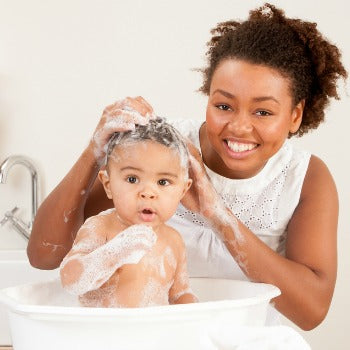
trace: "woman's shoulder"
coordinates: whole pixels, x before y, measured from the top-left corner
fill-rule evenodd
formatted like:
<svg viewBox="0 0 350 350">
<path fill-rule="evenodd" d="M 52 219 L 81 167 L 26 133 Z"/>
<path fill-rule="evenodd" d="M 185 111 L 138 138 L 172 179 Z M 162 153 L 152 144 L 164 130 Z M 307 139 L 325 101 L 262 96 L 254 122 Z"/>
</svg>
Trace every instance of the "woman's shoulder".
<svg viewBox="0 0 350 350">
<path fill-rule="evenodd" d="M 328 167 L 324 161 L 315 155 L 311 155 L 308 168 L 306 173 L 302 191 L 302 196 L 305 197 L 311 194 L 320 193 L 331 195 L 337 196 L 336 191 L 336 186 L 332 175 Z"/>
</svg>

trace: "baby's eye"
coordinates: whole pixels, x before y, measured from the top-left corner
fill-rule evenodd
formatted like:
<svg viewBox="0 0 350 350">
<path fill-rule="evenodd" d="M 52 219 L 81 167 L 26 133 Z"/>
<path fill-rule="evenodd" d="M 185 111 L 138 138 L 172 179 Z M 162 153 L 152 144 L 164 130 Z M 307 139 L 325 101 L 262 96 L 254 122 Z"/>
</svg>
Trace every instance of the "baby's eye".
<svg viewBox="0 0 350 350">
<path fill-rule="evenodd" d="M 230 110 L 230 107 L 228 105 L 222 104 L 220 104 L 216 106 L 217 108 L 221 110 L 226 111 Z"/>
<path fill-rule="evenodd" d="M 128 176 L 126 179 L 126 181 L 132 184 L 134 184 L 138 182 L 138 179 L 134 176 Z"/>
<path fill-rule="evenodd" d="M 158 181 L 158 184 L 162 186 L 166 186 L 170 184 L 170 182 L 169 181 L 165 179 L 162 179 Z"/>
</svg>

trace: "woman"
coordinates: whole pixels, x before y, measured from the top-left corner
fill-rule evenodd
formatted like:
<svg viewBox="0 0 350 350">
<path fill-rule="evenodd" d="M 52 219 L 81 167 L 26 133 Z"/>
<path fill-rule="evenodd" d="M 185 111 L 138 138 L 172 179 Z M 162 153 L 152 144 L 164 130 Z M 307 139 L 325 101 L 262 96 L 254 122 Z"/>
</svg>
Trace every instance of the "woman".
<svg viewBox="0 0 350 350">
<path fill-rule="evenodd" d="M 221 23 L 213 30 L 208 52 L 208 65 L 204 72 L 204 82 L 201 90 L 209 96 L 205 123 L 186 121 L 177 125 L 183 135 L 191 141 L 193 185 L 170 223 L 183 235 L 187 248 L 190 274 L 243 279 L 274 284 L 281 289 L 282 295 L 274 300 L 278 310 L 303 329 L 313 329 L 324 319 L 329 308 L 335 284 L 337 259 L 336 242 L 338 211 L 338 199 L 335 184 L 325 164 L 317 157 L 294 149 L 287 139 L 293 135 L 302 135 L 315 128 L 323 121 L 325 108 L 331 97 L 337 98 L 336 81 L 347 74 L 340 60 L 339 50 L 319 34 L 315 24 L 296 19 L 290 19 L 270 4 L 251 12 L 247 21 Z M 112 133 L 133 128 L 134 124 L 145 124 L 153 114 L 151 106 L 141 98 L 123 100 L 106 108 L 90 143 L 72 169 L 41 206 L 37 214 L 28 248 L 28 254 L 32 265 L 41 268 L 56 268 L 72 245 L 75 235 L 85 218 L 112 206 L 105 198 L 102 187 L 94 180 L 103 161 L 107 143 Z"/>
</svg>

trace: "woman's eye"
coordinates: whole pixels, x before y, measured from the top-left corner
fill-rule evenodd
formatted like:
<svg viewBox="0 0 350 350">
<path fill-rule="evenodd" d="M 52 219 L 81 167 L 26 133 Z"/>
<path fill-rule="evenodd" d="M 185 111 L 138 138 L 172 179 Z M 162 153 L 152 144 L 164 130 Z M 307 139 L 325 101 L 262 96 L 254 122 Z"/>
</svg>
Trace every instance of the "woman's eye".
<svg viewBox="0 0 350 350">
<path fill-rule="evenodd" d="M 272 115 L 271 114 L 271 113 L 267 111 L 263 110 L 260 110 L 256 112 L 257 115 L 263 117 Z"/>
<path fill-rule="evenodd" d="M 166 186 L 170 184 L 170 182 L 169 181 L 165 179 L 162 179 L 158 181 L 158 184 L 162 186 Z"/>
<path fill-rule="evenodd" d="M 126 180 L 128 182 L 132 184 L 137 183 L 138 181 L 138 179 L 134 176 L 128 176 Z"/>
<path fill-rule="evenodd" d="M 230 110 L 230 107 L 229 106 L 224 104 L 219 104 L 221 105 L 217 105 L 216 107 L 221 110 L 226 111 Z"/>
</svg>

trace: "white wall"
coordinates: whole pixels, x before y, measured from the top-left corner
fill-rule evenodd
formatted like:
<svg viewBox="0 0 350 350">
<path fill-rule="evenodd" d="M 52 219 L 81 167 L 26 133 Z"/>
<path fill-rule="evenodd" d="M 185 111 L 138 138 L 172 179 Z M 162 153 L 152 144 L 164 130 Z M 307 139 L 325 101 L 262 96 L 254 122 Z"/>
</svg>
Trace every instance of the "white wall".
<svg viewBox="0 0 350 350">
<path fill-rule="evenodd" d="M 179 0 L 175 1 L 135 1 L 21 0 L 0 0 L 0 161 L 11 154 L 23 154 L 31 157 L 41 171 L 41 199 L 47 195 L 70 168 L 87 143 L 104 107 L 117 99 L 127 96 L 141 95 L 150 101 L 158 114 L 172 119 L 180 117 L 204 118 L 205 98 L 195 91 L 201 83 L 201 75 L 190 69 L 204 66 L 205 43 L 209 38 L 209 31 L 217 22 L 235 18 L 245 19 L 250 8 L 262 5 L 263 1 L 226 0 L 206 1 Z M 338 186 L 341 204 L 339 231 L 339 273 L 333 304 L 326 321 L 314 331 L 303 334 L 315 349 L 347 349 L 350 344 L 347 297 L 350 293 L 350 277 L 348 220 L 350 209 L 350 188 L 348 180 L 348 137 L 350 101 L 342 85 L 343 100 L 333 103 L 327 114 L 327 122 L 316 131 L 296 142 L 325 160 L 332 172 Z M 271 1 L 286 10 L 287 14 L 318 22 L 320 30 L 341 48 L 345 64 L 349 63 L 350 55 L 349 24 L 348 20 L 349 6 L 346 0 L 334 0 L 330 2 L 297 0 L 287 1 Z M 20 215 L 24 218 L 29 218 L 30 182 L 27 171 L 19 166 L 13 168 L 7 185 L 0 185 L 0 219 L 5 211 L 17 204 L 22 208 Z M 0 249 L 25 247 L 25 241 L 12 230 L 2 227 L 0 231 Z"/>
</svg>

